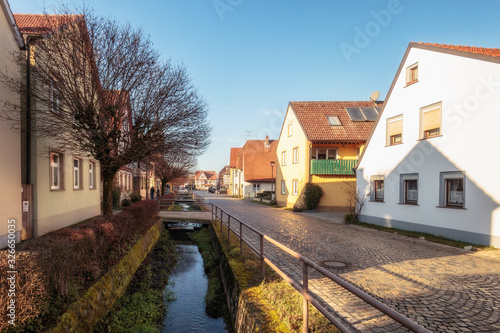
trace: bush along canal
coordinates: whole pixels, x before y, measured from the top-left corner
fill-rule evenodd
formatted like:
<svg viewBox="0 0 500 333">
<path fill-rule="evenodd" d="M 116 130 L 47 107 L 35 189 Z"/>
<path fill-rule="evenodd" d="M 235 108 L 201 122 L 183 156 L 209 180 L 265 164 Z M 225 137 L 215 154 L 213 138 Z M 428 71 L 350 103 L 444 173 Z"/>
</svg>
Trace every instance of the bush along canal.
<svg viewBox="0 0 500 333">
<path fill-rule="evenodd" d="M 220 276 L 218 257 L 211 246 L 211 236 L 206 227 L 193 232 L 189 232 L 182 230 L 174 230 L 170 231 L 179 255 L 177 263 L 170 277 L 169 283 L 166 288 L 166 294 L 173 295 L 174 300 L 169 295 L 165 298 L 168 310 L 163 322 L 163 332 L 233 332 L 232 327 L 226 303 L 226 297 Z"/>
</svg>

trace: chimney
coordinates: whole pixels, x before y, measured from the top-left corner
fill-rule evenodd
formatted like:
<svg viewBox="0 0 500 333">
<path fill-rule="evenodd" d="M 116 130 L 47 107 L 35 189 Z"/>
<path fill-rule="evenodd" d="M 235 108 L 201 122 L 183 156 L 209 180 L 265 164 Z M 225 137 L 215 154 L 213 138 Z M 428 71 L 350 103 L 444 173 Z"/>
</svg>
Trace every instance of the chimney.
<svg viewBox="0 0 500 333">
<path fill-rule="evenodd" d="M 269 137 L 270 136 L 266 135 L 265 147 L 267 148 L 271 147 L 269 145 Z"/>
</svg>

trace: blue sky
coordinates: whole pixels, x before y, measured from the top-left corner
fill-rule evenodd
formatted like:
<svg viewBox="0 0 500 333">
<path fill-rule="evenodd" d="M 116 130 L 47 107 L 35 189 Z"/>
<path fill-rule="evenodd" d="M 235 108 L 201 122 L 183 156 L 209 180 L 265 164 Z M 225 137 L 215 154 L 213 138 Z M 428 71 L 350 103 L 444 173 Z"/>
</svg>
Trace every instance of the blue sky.
<svg viewBox="0 0 500 333">
<path fill-rule="evenodd" d="M 165 58 L 185 65 L 193 81 L 210 106 L 209 120 L 213 127 L 212 143 L 207 152 L 198 159 L 198 169 L 220 171 L 229 161 L 230 147 L 241 147 L 247 139 L 278 138 L 286 109 L 289 101 L 367 100 L 374 91 L 380 91 L 380 100 L 384 99 L 409 42 L 413 41 L 500 48 L 500 2 L 496 0 L 473 1 L 391 0 L 352 1 L 316 0 L 154 0 L 132 1 L 86 0 L 86 4 L 95 9 L 97 13 L 142 27 Z M 81 6 L 83 2 L 74 0 L 9 0 L 13 13 L 41 13 L 61 4 Z"/>
</svg>

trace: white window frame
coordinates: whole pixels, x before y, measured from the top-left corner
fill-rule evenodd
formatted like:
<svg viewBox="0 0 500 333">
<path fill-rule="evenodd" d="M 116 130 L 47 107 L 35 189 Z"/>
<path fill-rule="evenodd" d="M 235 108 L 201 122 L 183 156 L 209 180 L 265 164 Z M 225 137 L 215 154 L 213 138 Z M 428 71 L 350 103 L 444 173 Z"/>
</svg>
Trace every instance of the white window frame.
<svg viewBox="0 0 500 333">
<path fill-rule="evenodd" d="M 440 190 L 439 203 L 439 207 L 448 208 L 458 208 L 465 209 L 466 199 L 466 173 L 463 171 L 451 171 L 449 172 L 440 172 Z M 447 181 L 461 178 L 463 187 L 463 193 L 462 204 L 449 204 L 447 198 L 448 191 L 447 186 Z"/>
<path fill-rule="evenodd" d="M 63 185 L 62 181 L 63 177 L 63 155 L 60 153 L 54 152 L 50 152 L 50 158 L 49 156 L 50 166 L 50 189 L 53 190 L 58 190 L 63 189 Z M 57 162 L 53 162 L 53 156 L 57 156 Z M 56 179 L 57 177 L 57 181 L 55 181 Z"/>
<path fill-rule="evenodd" d="M 329 160 L 338 159 L 338 148 L 314 148 L 313 150 L 313 154 L 312 159 L 317 160 L 318 160 L 318 154 L 319 150 L 325 150 L 326 152 L 326 160 Z M 329 153 L 331 152 L 329 151 L 334 151 L 335 153 L 335 157 L 333 158 L 329 158 L 331 157 Z"/>
<path fill-rule="evenodd" d="M 294 147 L 293 150 L 293 163 L 295 164 L 299 162 L 299 147 Z"/>
<path fill-rule="evenodd" d="M 89 189 L 95 189 L 95 182 L 96 180 L 95 175 L 96 163 L 89 161 Z"/>
<path fill-rule="evenodd" d="M 288 137 L 292 136 L 293 134 L 293 125 L 291 121 L 288 124 L 287 129 L 288 133 Z"/>
<path fill-rule="evenodd" d="M 286 157 L 287 153 L 286 150 L 284 151 L 282 151 L 281 156 L 281 164 L 282 166 L 286 166 L 286 159 L 287 155 Z"/>
<path fill-rule="evenodd" d="M 292 193 L 294 196 L 298 196 L 299 190 L 298 180 L 297 179 L 293 179 L 295 180 L 292 180 Z"/>
<path fill-rule="evenodd" d="M 286 182 L 287 181 L 283 180 L 281 182 L 281 194 L 286 194 Z"/>
<path fill-rule="evenodd" d="M 384 176 L 380 175 L 376 175 L 378 176 L 371 176 L 371 182 L 370 201 L 375 202 L 384 202 L 385 198 L 385 185 Z M 376 186 L 377 182 L 382 182 L 383 186 L 382 194 L 382 198 L 377 197 L 377 188 Z"/>
<path fill-rule="evenodd" d="M 342 126 L 342 124 L 338 116 L 333 115 L 331 116 L 327 116 L 328 121 L 330 126 Z"/>
<path fill-rule="evenodd" d="M 78 158 L 79 157 L 74 157 L 73 160 L 73 189 L 78 190 L 82 188 L 82 159 Z M 76 167 L 75 162 L 77 162 L 77 166 Z"/>
<path fill-rule="evenodd" d="M 390 118 L 387 118 L 386 123 L 386 146 L 391 146 L 401 144 L 403 143 L 402 137 L 403 131 L 403 115 L 401 114 Z M 401 121 L 401 132 L 391 136 L 390 134 L 391 134 L 389 130 L 391 126 L 390 125 L 390 124 Z M 401 137 L 401 141 L 399 142 L 393 142 L 392 137 L 394 137 L 398 135 L 402 136 Z"/>
<path fill-rule="evenodd" d="M 412 174 L 401 174 L 400 177 L 400 204 L 417 205 L 418 205 L 419 187 L 419 177 L 418 173 L 414 173 Z M 416 181 L 417 186 L 416 193 L 416 199 L 409 199 L 407 193 L 408 193 L 407 184 L 408 186 L 408 181 Z"/>
<path fill-rule="evenodd" d="M 58 95 L 54 92 L 59 89 L 58 88 L 58 81 L 54 78 L 52 77 L 50 81 L 50 99 L 51 97 L 50 111 L 55 112 L 53 113 L 59 114 L 61 113 L 60 102 Z"/>
</svg>

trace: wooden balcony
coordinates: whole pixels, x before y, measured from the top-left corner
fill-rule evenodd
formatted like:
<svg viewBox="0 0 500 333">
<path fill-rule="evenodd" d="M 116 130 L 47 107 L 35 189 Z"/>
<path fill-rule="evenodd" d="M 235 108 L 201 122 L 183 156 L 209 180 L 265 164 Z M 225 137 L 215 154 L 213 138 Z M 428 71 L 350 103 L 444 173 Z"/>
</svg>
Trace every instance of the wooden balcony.
<svg viewBox="0 0 500 333">
<path fill-rule="evenodd" d="M 310 173 L 313 175 L 348 175 L 353 176 L 354 174 L 353 170 L 358 160 L 311 160 Z"/>
</svg>

